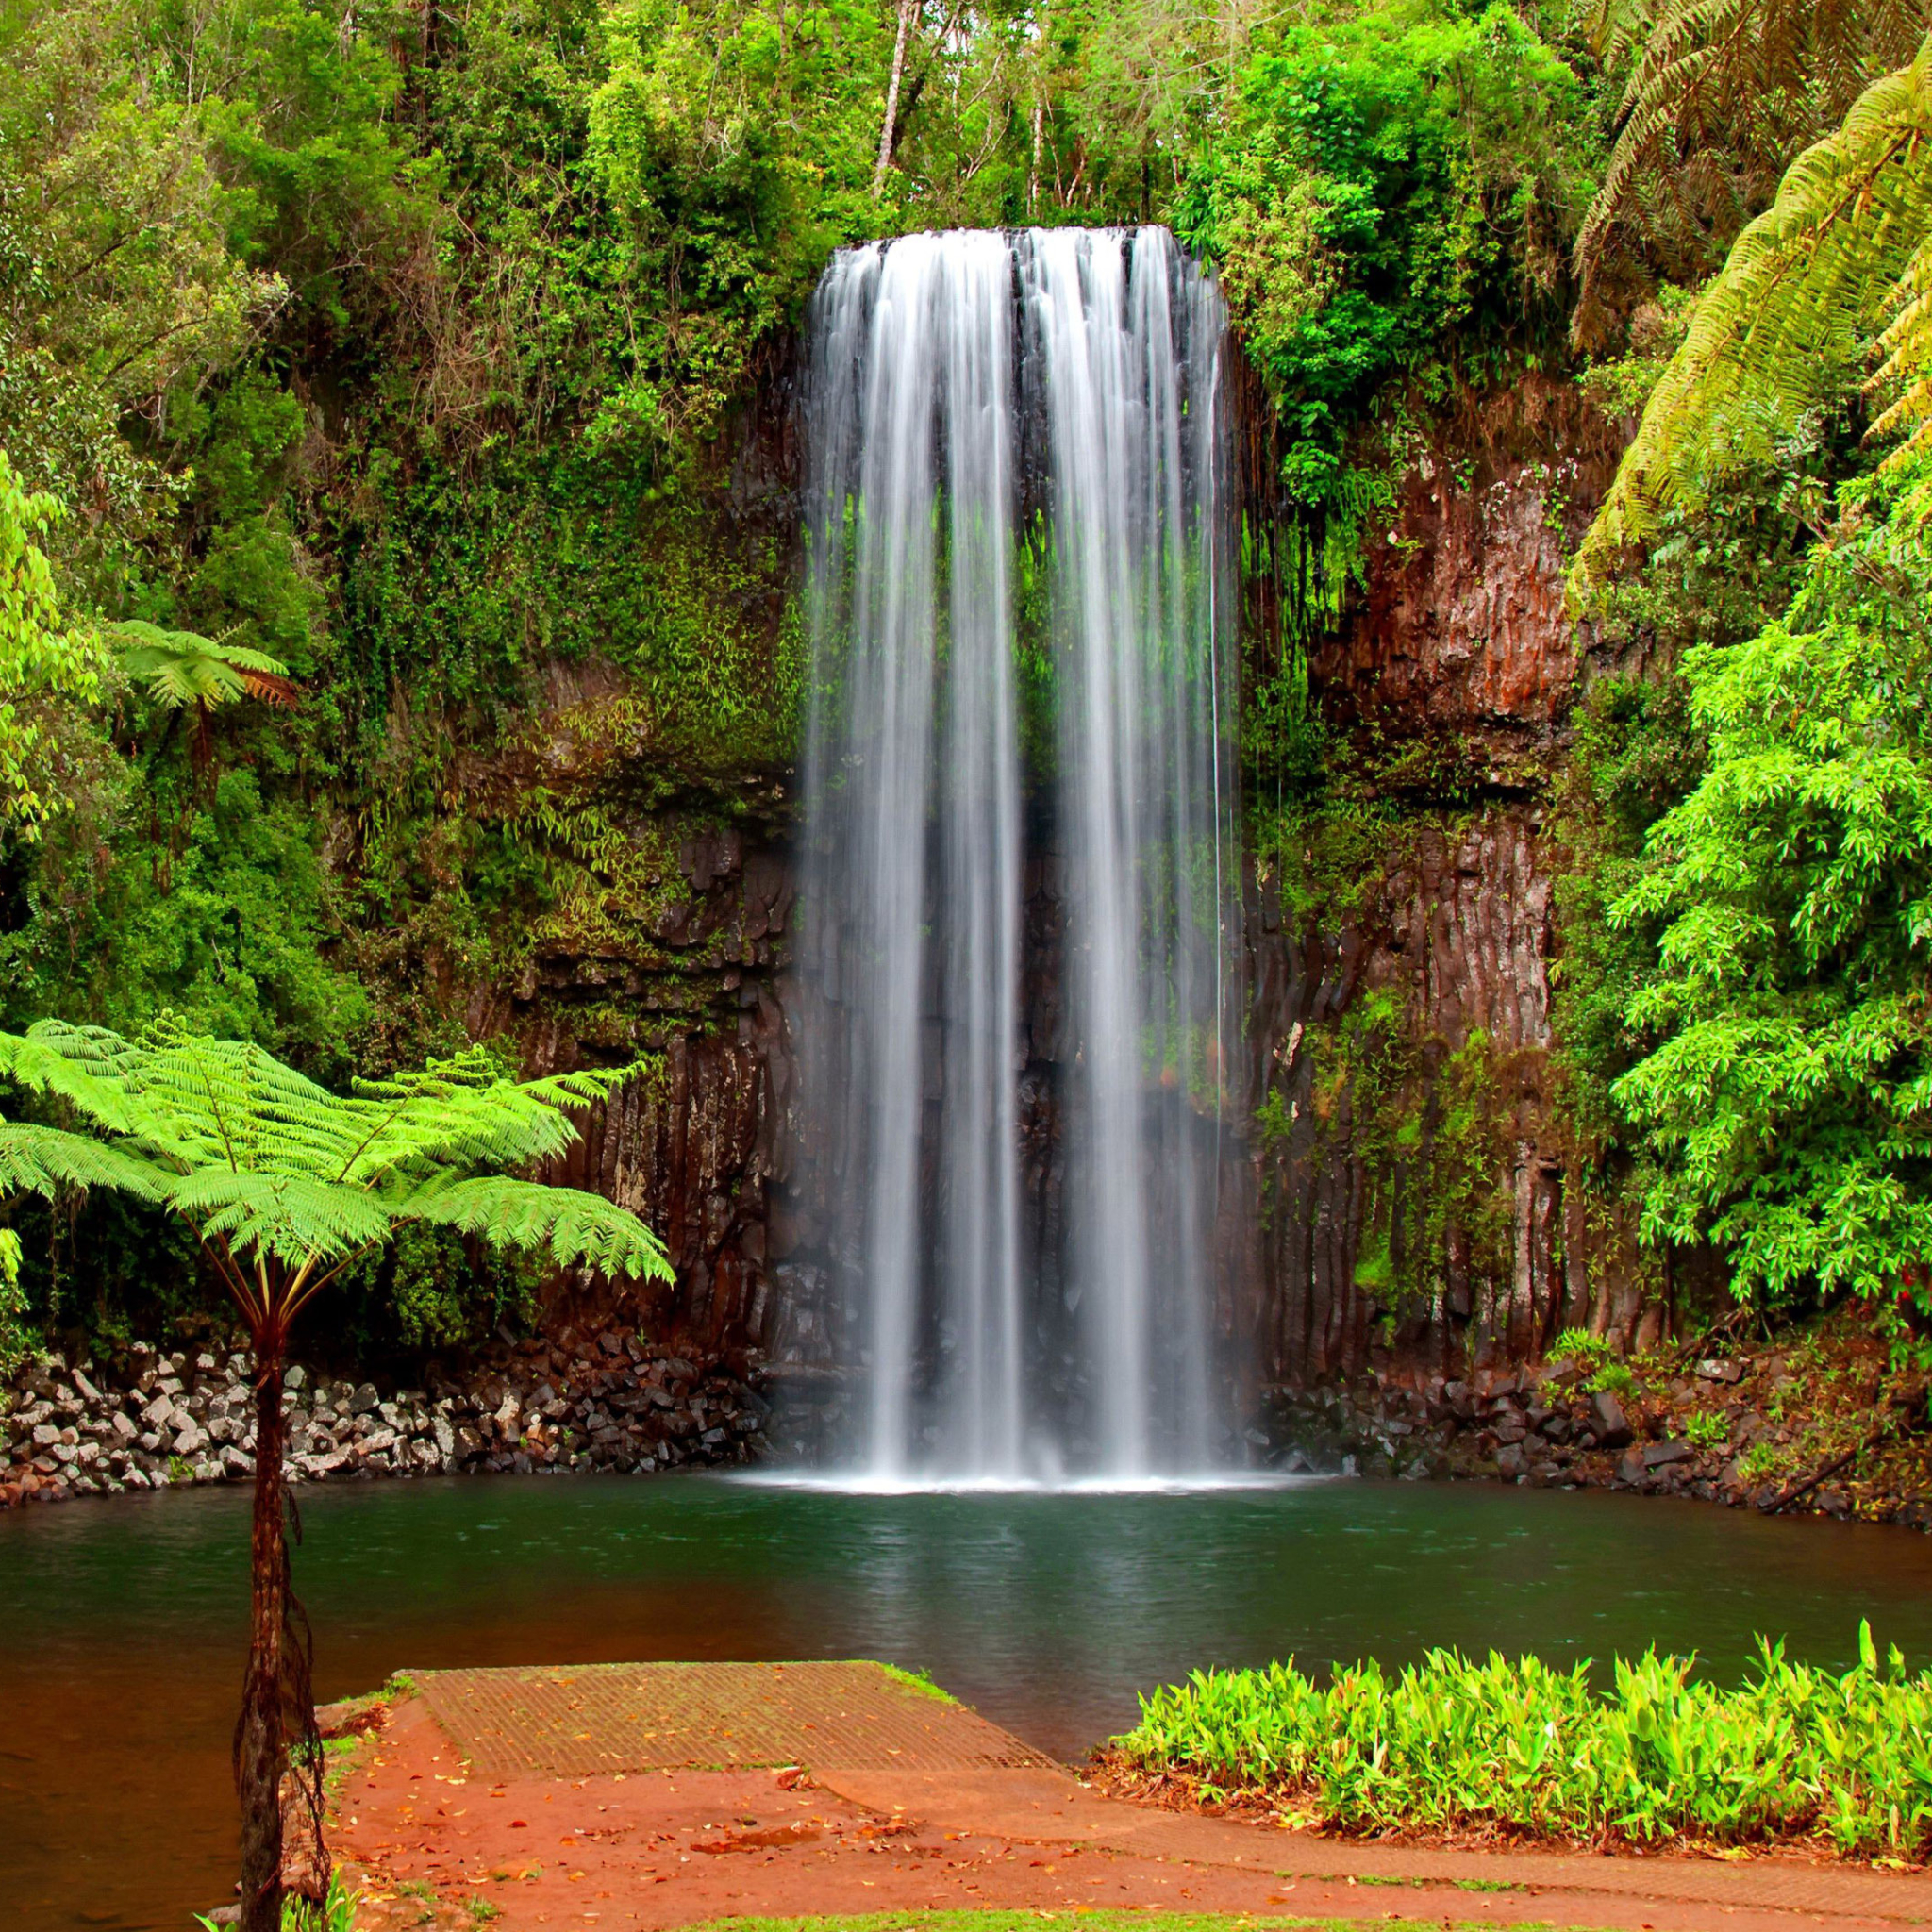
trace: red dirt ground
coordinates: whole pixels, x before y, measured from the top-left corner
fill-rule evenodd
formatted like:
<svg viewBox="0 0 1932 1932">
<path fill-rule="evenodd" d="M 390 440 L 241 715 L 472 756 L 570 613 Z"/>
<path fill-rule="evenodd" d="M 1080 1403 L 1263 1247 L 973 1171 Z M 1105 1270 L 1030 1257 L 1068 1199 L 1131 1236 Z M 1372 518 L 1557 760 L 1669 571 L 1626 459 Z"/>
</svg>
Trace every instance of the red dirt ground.
<svg viewBox="0 0 1932 1932">
<path fill-rule="evenodd" d="M 679 1926 L 734 1915 L 843 1914 L 930 1907 L 1141 1907 L 1291 1916 L 1424 1919 L 1504 1924 L 1525 1921 L 1659 1932 L 1797 1932 L 1803 1927 L 1885 1932 L 1932 1918 L 1932 1880 L 1763 1860 L 1739 1865 L 1675 1860 L 1413 1851 L 1330 1842 L 1264 1825 L 1150 1811 L 1089 1790 L 1057 1772 L 850 1773 L 821 1782 L 796 1773 L 682 1771 L 564 1779 L 475 1780 L 420 1700 L 405 1700 L 362 1742 L 337 1788 L 334 1851 L 348 1875 L 369 1886 L 374 1926 L 470 1928 L 473 1899 L 495 1908 L 498 1932 L 596 1925 L 602 1932 Z"/>
</svg>

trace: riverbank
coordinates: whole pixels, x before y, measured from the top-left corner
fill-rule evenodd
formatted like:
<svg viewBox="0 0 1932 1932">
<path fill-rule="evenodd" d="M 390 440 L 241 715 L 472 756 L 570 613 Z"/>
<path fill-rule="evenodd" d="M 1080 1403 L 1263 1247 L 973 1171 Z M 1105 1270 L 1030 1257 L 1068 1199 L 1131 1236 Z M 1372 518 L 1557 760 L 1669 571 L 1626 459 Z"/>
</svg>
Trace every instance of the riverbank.
<svg viewBox="0 0 1932 1932">
<path fill-rule="evenodd" d="M 1750 1346 L 1707 1341 L 1622 1361 L 1596 1346 L 1449 1377 L 1385 1362 L 1354 1384 L 1266 1391 L 1247 1444 L 1260 1466 L 1288 1474 L 1486 1480 L 1542 1487 L 1607 1489 L 1932 1530 L 1932 1442 L 1925 1387 L 1855 1320 L 1841 1315 Z M 291 1476 L 298 1483 L 429 1474 L 730 1467 L 763 1459 L 771 1407 L 759 1366 L 743 1355 L 701 1360 L 620 1329 L 577 1351 L 538 1341 L 492 1343 L 461 1367 L 430 1367 L 419 1387 L 292 1369 L 288 1384 Z M 106 1359 L 39 1357 L 0 1385 L 0 1507 L 252 1477 L 252 1404 L 245 1354 L 206 1345 L 161 1351 L 138 1343 Z"/>
<path fill-rule="evenodd" d="M 1891 1361 L 1887 1348 L 1857 1317 L 1843 1313 L 1752 1343 L 1720 1335 L 1624 1360 L 1578 1337 L 1539 1364 L 1491 1366 L 1455 1376 L 1383 1362 L 1355 1384 L 1267 1391 L 1250 1443 L 1267 1468 L 1411 1479 L 1482 1478 L 1545 1487 L 1580 1487 L 1679 1496 L 1773 1513 L 1810 1513 L 1932 1530 L 1932 1440 L 1924 1376 Z"/>
<path fill-rule="evenodd" d="M 285 1394 L 291 1480 L 312 1482 L 483 1472 L 645 1471 L 737 1465 L 756 1452 L 768 1410 L 741 1360 L 701 1361 L 658 1349 L 620 1329 L 581 1353 L 533 1341 L 493 1344 L 460 1371 L 428 1370 L 421 1387 L 376 1384 L 292 1367 Z M 0 1391 L 0 1506 L 251 1479 L 255 1467 L 250 1361 L 244 1353 L 203 1347 L 164 1352 L 137 1343 L 105 1360 L 45 1356 L 25 1363 Z"/>
</svg>

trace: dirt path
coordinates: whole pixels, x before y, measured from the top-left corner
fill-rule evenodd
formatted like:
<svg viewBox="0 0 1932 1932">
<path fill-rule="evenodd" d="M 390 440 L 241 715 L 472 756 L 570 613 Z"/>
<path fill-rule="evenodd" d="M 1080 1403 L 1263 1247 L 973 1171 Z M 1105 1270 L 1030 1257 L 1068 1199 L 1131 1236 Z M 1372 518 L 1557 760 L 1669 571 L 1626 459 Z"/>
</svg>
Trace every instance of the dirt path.
<svg viewBox="0 0 1932 1932">
<path fill-rule="evenodd" d="M 1408 1851 L 1325 1840 L 1264 1825 L 1146 1809 L 1085 1789 L 1064 1772 L 1040 1764 L 920 1767 L 663 1769 L 570 1775 L 530 1769 L 493 1778 L 462 1754 L 424 1698 L 408 1698 L 363 1741 L 337 1788 L 336 1855 L 373 1892 L 372 1925 L 456 1928 L 671 1928 L 731 1916 L 840 1915 L 926 1908 L 1153 1907 L 1184 1911 L 1632 1928 L 1632 1932 L 1798 1932 L 1932 1924 L 1932 1879 L 1770 1859 L 1744 1862 Z"/>
</svg>

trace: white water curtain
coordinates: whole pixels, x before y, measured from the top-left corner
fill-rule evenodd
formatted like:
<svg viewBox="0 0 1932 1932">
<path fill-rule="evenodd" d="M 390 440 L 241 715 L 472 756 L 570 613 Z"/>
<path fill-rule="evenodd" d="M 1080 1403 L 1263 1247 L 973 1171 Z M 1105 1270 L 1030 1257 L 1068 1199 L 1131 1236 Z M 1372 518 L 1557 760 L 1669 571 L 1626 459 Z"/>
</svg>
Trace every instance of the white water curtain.
<svg viewBox="0 0 1932 1932">
<path fill-rule="evenodd" d="M 1227 758 L 1228 546 L 1221 303 L 1211 282 L 1158 230 L 925 234 L 840 254 L 813 307 L 807 418 L 813 684 L 798 973 L 801 1164 L 821 1178 L 829 1266 L 851 1316 L 865 1391 L 834 1459 L 882 1482 L 1134 1479 L 1206 1471 L 1218 1451 L 1210 1345 L 1221 1085 L 1232 1013 L 1225 959 L 1231 855 Z M 1051 1085 L 1057 1208 L 1024 1188 L 1020 1079 L 1030 1061 Z M 1023 931 L 1030 897 L 1058 951 L 1058 1023 L 1022 1011 Z M 1035 770 L 1023 769 L 1019 661 L 1034 653 L 1033 704 L 1055 713 Z M 1042 580 L 1024 597 L 1023 558 Z"/>
</svg>

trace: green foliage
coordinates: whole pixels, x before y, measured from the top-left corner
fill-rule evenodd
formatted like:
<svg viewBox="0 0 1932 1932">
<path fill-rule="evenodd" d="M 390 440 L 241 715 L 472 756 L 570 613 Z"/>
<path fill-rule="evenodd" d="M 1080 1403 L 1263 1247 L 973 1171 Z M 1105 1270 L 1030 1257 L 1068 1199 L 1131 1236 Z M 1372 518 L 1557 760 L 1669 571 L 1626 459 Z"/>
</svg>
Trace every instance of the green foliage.
<svg viewBox="0 0 1932 1932">
<path fill-rule="evenodd" d="M 1637 1378 L 1634 1372 L 1626 1363 L 1607 1359 L 1591 1375 L 1585 1386 L 1590 1392 L 1607 1392 L 1623 1398 L 1636 1391 Z"/>
<path fill-rule="evenodd" d="M 26 1302 L 21 1284 L 21 1242 L 15 1230 L 0 1227 L 0 1374 L 10 1374 L 31 1350 L 34 1339 L 25 1324 Z"/>
<path fill-rule="evenodd" d="M 1385 382 L 1442 358 L 1445 330 L 1505 335 L 1543 310 L 1553 317 L 1565 251 L 1589 192 L 1591 139 L 1581 81 L 1513 8 L 1496 4 L 1476 15 L 1407 0 L 1291 24 L 1258 37 L 1226 128 L 1195 161 L 1175 213 L 1181 232 L 1218 260 L 1230 309 L 1285 421 L 1284 479 L 1301 502 L 1326 506 L 1342 491 L 1346 438 Z"/>
<path fill-rule="evenodd" d="M 1589 1664 L 1559 1671 L 1534 1658 L 1473 1660 L 1441 1649 L 1391 1677 L 1374 1661 L 1338 1672 L 1325 1690 L 1287 1663 L 1257 1671 L 1208 1671 L 1142 1698 L 1141 1724 L 1115 1743 L 1128 1764 L 1152 1772 L 1182 1772 L 1234 1790 L 1255 1790 L 1341 1828 L 1364 1830 L 1500 1825 L 1541 1835 L 1596 1838 L 1608 1833 L 1647 1844 L 1685 1835 L 1724 1843 L 1816 1837 L 1842 1857 L 1921 1856 L 1932 1839 L 1932 1674 L 1907 1675 L 1897 1650 L 1881 1665 L 1868 1626 L 1860 1626 L 1859 1661 L 1841 1675 L 1787 1661 L 1780 1646 L 1762 1641 L 1755 1674 L 1734 1691 L 1691 1679 L 1690 1659 L 1657 1656 L 1615 1662 L 1607 1690 L 1592 1690 Z"/>
<path fill-rule="evenodd" d="M 482 1343 L 502 1324 L 527 1329 L 535 1313 L 543 1273 L 540 1262 L 523 1254 L 473 1253 L 475 1246 L 441 1228 L 410 1225 L 400 1230 L 387 1254 L 346 1273 L 342 1286 L 351 1295 L 359 1288 L 375 1307 L 362 1318 L 371 1325 L 381 1324 L 380 1341 L 393 1340 L 411 1351 Z"/>
<path fill-rule="evenodd" d="M 1627 1011 L 1652 1048 L 1613 1088 L 1658 1166 L 1644 1194 L 1643 1234 L 1652 1242 L 1713 1239 L 1726 1250 L 1740 1297 L 1848 1291 L 1886 1304 L 1921 1276 L 1931 1224 L 1924 978 L 1932 909 L 1932 748 L 1922 694 L 1932 667 L 1932 641 L 1922 617 L 1928 559 L 1923 499 L 1851 493 L 1833 539 L 1818 547 L 1791 610 L 1742 643 L 1696 646 L 1684 660 L 1693 716 L 1709 741 L 1709 767 L 1698 787 L 1651 828 L 1644 871 L 1610 908 L 1618 926 L 1657 930 L 1653 960 Z"/>
<path fill-rule="evenodd" d="M 1653 537 L 1663 508 L 1703 502 L 1729 475 L 1765 458 L 1807 410 L 1840 403 L 1855 386 L 1868 344 L 1897 315 L 1881 380 L 1900 393 L 1883 420 L 1886 428 L 1932 434 L 1931 322 L 1921 299 L 1932 286 L 1924 245 L 1932 218 L 1932 53 L 1922 52 L 1908 67 L 1875 81 L 1853 103 L 1841 125 L 1793 162 L 1772 207 L 1740 235 L 1720 274 L 1700 296 L 1689 330 L 1646 406 L 1641 424 L 1576 560 L 1580 584 L 1605 575 L 1621 548 Z"/>
<path fill-rule="evenodd" d="M 1629 1005 L 1655 960 L 1656 926 L 1640 921 L 1612 925 L 1607 911 L 1643 874 L 1645 841 L 1654 824 L 1694 788 L 1705 772 L 1706 747 L 1679 666 L 1691 649 L 1740 643 L 1785 608 L 1801 579 L 1808 508 L 1827 493 L 1820 478 L 1842 455 L 1828 439 L 1816 433 L 1784 442 L 1771 462 L 1743 472 L 1719 499 L 1693 510 L 1672 509 L 1641 567 L 1595 590 L 1587 608 L 1601 650 L 1632 669 L 1593 678 L 1572 714 L 1573 748 L 1559 782 L 1550 828 L 1564 863 L 1555 890 L 1558 946 L 1550 969 L 1560 1103 L 1591 1184 L 1607 1194 L 1627 1173 L 1627 1119 L 1609 1094 L 1612 1083 L 1643 1055 L 1645 1039 L 1628 1021 Z"/>
<path fill-rule="evenodd" d="M 1718 1450 L 1727 1445 L 1730 1436 L 1730 1424 L 1725 1417 L 1714 1411 L 1701 1411 L 1689 1417 L 1685 1425 L 1685 1434 L 1693 1446 L 1703 1451 Z"/>
<path fill-rule="evenodd" d="M 1610 1346 L 1605 1339 L 1574 1326 L 1559 1332 L 1545 1351 L 1549 1359 L 1567 1358 L 1585 1371 L 1592 1371 L 1612 1357 Z"/>
<path fill-rule="evenodd" d="M 189 1225 L 257 1335 L 278 1348 L 291 1316 L 346 1266 L 412 1224 L 441 1229 L 621 1275 L 669 1277 L 661 1243 L 633 1216 L 600 1197 L 482 1171 L 523 1168 L 562 1152 L 577 1136 L 564 1109 L 601 1100 L 631 1075 L 631 1068 L 513 1083 L 481 1049 L 336 1096 L 252 1045 L 196 1035 L 165 1016 L 136 1039 L 44 1020 L 21 1035 L 0 1034 L 0 1073 L 25 1092 L 79 1116 L 87 1133 L 29 1122 L 0 1123 L 0 1188 L 51 1196 L 67 1188 L 109 1188 L 171 1210 Z"/>
<path fill-rule="evenodd" d="M 187 802 L 174 851 L 138 823 L 122 827 L 107 856 L 84 839 L 73 846 L 55 837 L 30 889 L 41 916 L 0 940 L 8 984 L 0 1013 L 17 1025 L 37 1009 L 131 1029 L 158 1006 L 172 1007 L 187 1023 L 208 1031 L 247 1038 L 343 1073 L 351 1063 L 372 1019 L 368 994 L 354 977 L 322 957 L 336 917 L 316 855 L 314 824 L 292 803 L 264 804 L 256 774 L 235 771 L 220 777 L 209 799 Z"/>
<path fill-rule="evenodd" d="M 144 621 L 128 621 L 105 626 L 103 636 L 118 649 L 121 667 L 130 679 L 143 684 L 152 699 L 165 709 L 195 708 L 203 713 L 247 695 L 284 705 L 294 702 L 286 665 L 265 654 L 189 632 L 165 629 Z"/>
<path fill-rule="evenodd" d="M 282 1908 L 282 1932 L 356 1932 L 359 1892 L 351 1892 L 339 1872 L 331 1872 L 325 1897 L 318 1907 L 294 1896 L 285 1897 Z M 215 1920 L 196 1913 L 194 1923 L 206 1932 L 218 1932 Z"/>
<path fill-rule="evenodd" d="M 37 541 L 60 513 L 58 502 L 47 493 L 25 491 L 4 450 L 0 448 L 0 829 L 31 838 L 64 804 L 56 787 L 58 725 L 48 714 L 56 706 L 91 703 L 100 696 L 99 647 L 87 631 L 62 625 L 50 563 Z"/>
<path fill-rule="evenodd" d="M 1583 1386 L 1587 1392 L 1607 1392 L 1626 1397 L 1637 1389 L 1637 1376 L 1631 1368 L 1617 1357 L 1607 1340 L 1573 1327 L 1562 1331 L 1552 1342 L 1546 1352 L 1548 1359 L 1569 1358 L 1585 1374 Z"/>
<path fill-rule="evenodd" d="M 1579 292 L 1574 327 L 1580 340 L 1593 342 L 1613 332 L 1620 313 L 1657 271 L 1692 285 L 1713 269 L 1746 220 L 1767 206 L 1782 174 L 1801 149 L 1841 120 L 1863 87 L 1910 60 L 1932 20 L 1923 0 L 1763 0 L 1741 8 L 1732 0 L 1594 0 L 1590 24 L 1596 51 L 1613 75 L 1624 77 L 1617 139 L 1598 194 L 1576 241 Z"/>
<path fill-rule="evenodd" d="M 944 1704 L 957 1703 L 956 1699 L 923 1670 L 909 1670 L 889 1664 L 880 1664 L 875 1666 L 894 1682 L 916 1695 Z"/>
</svg>

